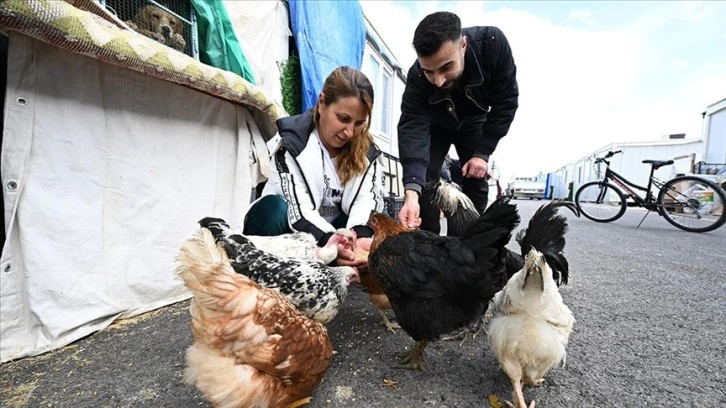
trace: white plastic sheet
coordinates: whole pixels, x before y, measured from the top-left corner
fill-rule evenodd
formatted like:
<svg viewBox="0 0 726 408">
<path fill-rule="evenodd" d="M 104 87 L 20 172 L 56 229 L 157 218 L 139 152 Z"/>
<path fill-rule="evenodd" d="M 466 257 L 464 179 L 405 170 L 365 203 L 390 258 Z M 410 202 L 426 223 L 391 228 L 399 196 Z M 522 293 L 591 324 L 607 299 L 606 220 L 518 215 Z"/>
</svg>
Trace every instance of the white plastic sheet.
<svg viewBox="0 0 726 408">
<path fill-rule="evenodd" d="M 281 0 L 249 1 L 227 0 L 223 2 L 232 23 L 238 40 L 245 55 L 253 70 L 258 85 L 282 106 L 282 93 L 280 79 L 281 70 L 279 64 L 287 60 L 289 51 L 289 38 L 291 34 L 288 23 L 288 12 Z"/>
</svg>

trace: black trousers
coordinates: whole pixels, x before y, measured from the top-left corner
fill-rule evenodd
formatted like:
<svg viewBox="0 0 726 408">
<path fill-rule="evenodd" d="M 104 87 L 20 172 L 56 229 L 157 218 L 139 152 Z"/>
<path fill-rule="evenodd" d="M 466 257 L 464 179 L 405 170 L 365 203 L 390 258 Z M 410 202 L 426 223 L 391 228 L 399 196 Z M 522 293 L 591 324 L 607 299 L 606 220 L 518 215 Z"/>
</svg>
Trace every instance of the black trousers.
<svg viewBox="0 0 726 408">
<path fill-rule="evenodd" d="M 474 155 L 476 138 L 481 136 L 481 127 L 486 119 L 482 118 L 464 119 L 458 130 L 448 130 L 432 124 L 431 131 L 431 141 L 429 162 L 427 172 L 427 182 L 438 181 L 444 160 L 451 146 L 454 145 L 462 167 Z M 486 209 L 488 202 L 488 184 L 485 179 L 463 178 L 461 187 L 464 194 L 471 199 L 480 215 Z M 420 208 L 420 215 L 422 220 L 421 229 L 440 234 L 440 211 L 425 197 L 421 197 L 419 202 Z M 456 178 L 452 174 L 452 179 Z"/>
</svg>

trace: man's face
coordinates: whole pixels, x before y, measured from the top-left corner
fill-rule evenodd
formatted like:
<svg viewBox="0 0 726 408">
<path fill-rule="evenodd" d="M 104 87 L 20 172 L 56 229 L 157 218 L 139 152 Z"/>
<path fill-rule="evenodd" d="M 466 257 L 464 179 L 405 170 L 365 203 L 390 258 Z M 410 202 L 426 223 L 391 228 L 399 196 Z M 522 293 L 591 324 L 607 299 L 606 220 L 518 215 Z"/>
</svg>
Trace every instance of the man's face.
<svg viewBox="0 0 726 408">
<path fill-rule="evenodd" d="M 463 73 L 464 67 L 464 57 L 467 44 L 466 37 L 457 40 L 444 42 L 437 52 L 429 56 L 418 56 L 418 61 L 428 81 L 439 88 L 446 90 L 450 90 L 456 83 Z"/>
</svg>

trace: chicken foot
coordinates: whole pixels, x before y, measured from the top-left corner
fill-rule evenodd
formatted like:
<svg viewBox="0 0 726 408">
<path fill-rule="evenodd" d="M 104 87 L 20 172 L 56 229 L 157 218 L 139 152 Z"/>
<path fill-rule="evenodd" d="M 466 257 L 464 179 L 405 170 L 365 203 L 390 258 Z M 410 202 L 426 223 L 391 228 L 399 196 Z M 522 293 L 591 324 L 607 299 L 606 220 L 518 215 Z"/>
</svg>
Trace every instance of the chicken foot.
<svg viewBox="0 0 726 408">
<path fill-rule="evenodd" d="M 383 323 L 382 321 L 383 326 L 385 326 L 387 330 L 393 332 L 391 333 L 396 333 L 395 329 L 399 329 L 401 328 L 399 324 L 391 321 L 388 317 L 384 309 L 379 309 L 379 311 L 382 317 Z"/>
<path fill-rule="evenodd" d="M 540 378 L 533 380 L 530 379 L 526 377 L 523 380 L 524 385 L 536 387 L 542 386 L 545 380 L 544 378 Z"/>
<path fill-rule="evenodd" d="M 311 402 L 311 398 L 309 397 L 305 397 L 289 404 L 286 408 L 296 408 L 305 405 L 309 404 Z"/>
<path fill-rule="evenodd" d="M 416 341 L 415 345 L 408 351 L 398 354 L 397 356 L 400 360 L 400 364 L 397 368 L 417 369 L 423 372 L 427 372 L 426 366 L 423 357 L 424 351 L 430 340 L 425 339 L 420 341 Z"/>
<path fill-rule="evenodd" d="M 521 378 L 515 377 L 510 377 L 513 387 L 513 392 L 516 402 L 516 406 L 509 401 L 505 401 L 506 405 L 511 408 L 535 408 L 535 400 L 531 401 L 530 405 L 527 406 L 523 395 L 522 384 Z"/>
<path fill-rule="evenodd" d="M 478 336 L 486 333 L 485 329 L 486 327 L 486 319 L 483 314 L 481 317 L 467 326 L 454 333 L 444 337 L 442 337 L 442 341 L 460 341 L 459 346 L 463 346 L 464 342 L 470 338 L 473 340 Z"/>
</svg>

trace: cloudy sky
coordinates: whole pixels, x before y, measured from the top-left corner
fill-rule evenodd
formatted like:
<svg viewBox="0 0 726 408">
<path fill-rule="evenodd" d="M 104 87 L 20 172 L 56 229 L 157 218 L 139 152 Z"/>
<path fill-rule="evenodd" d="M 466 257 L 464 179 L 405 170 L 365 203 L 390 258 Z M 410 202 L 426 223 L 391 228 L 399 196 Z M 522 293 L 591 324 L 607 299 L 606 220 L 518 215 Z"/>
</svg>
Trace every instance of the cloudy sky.
<svg viewBox="0 0 726 408">
<path fill-rule="evenodd" d="M 360 2 L 366 15 L 406 69 L 416 58 L 411 45 L 414 28 L 425 15 L 438 10 L 452 11 L 461 16 L 463 26 L 492 25 L 500 27 L 509 40 L 517 66 L 520 91 L 519 109 L 509 133 L 500 143 L 493 157 L 505 180 L 514 174 L 525 175 L 551 171 L 611 143 L 660 140 L 665 134 L 686 133 L 688 138 L 702 138 L 702 113 L 707 106 L 726 98 L 726 33 L 722 26 L 726 18 L 726 2 L 586 1 L 557 2 L 537 1 L 364 1 Z"/>
</svg>

